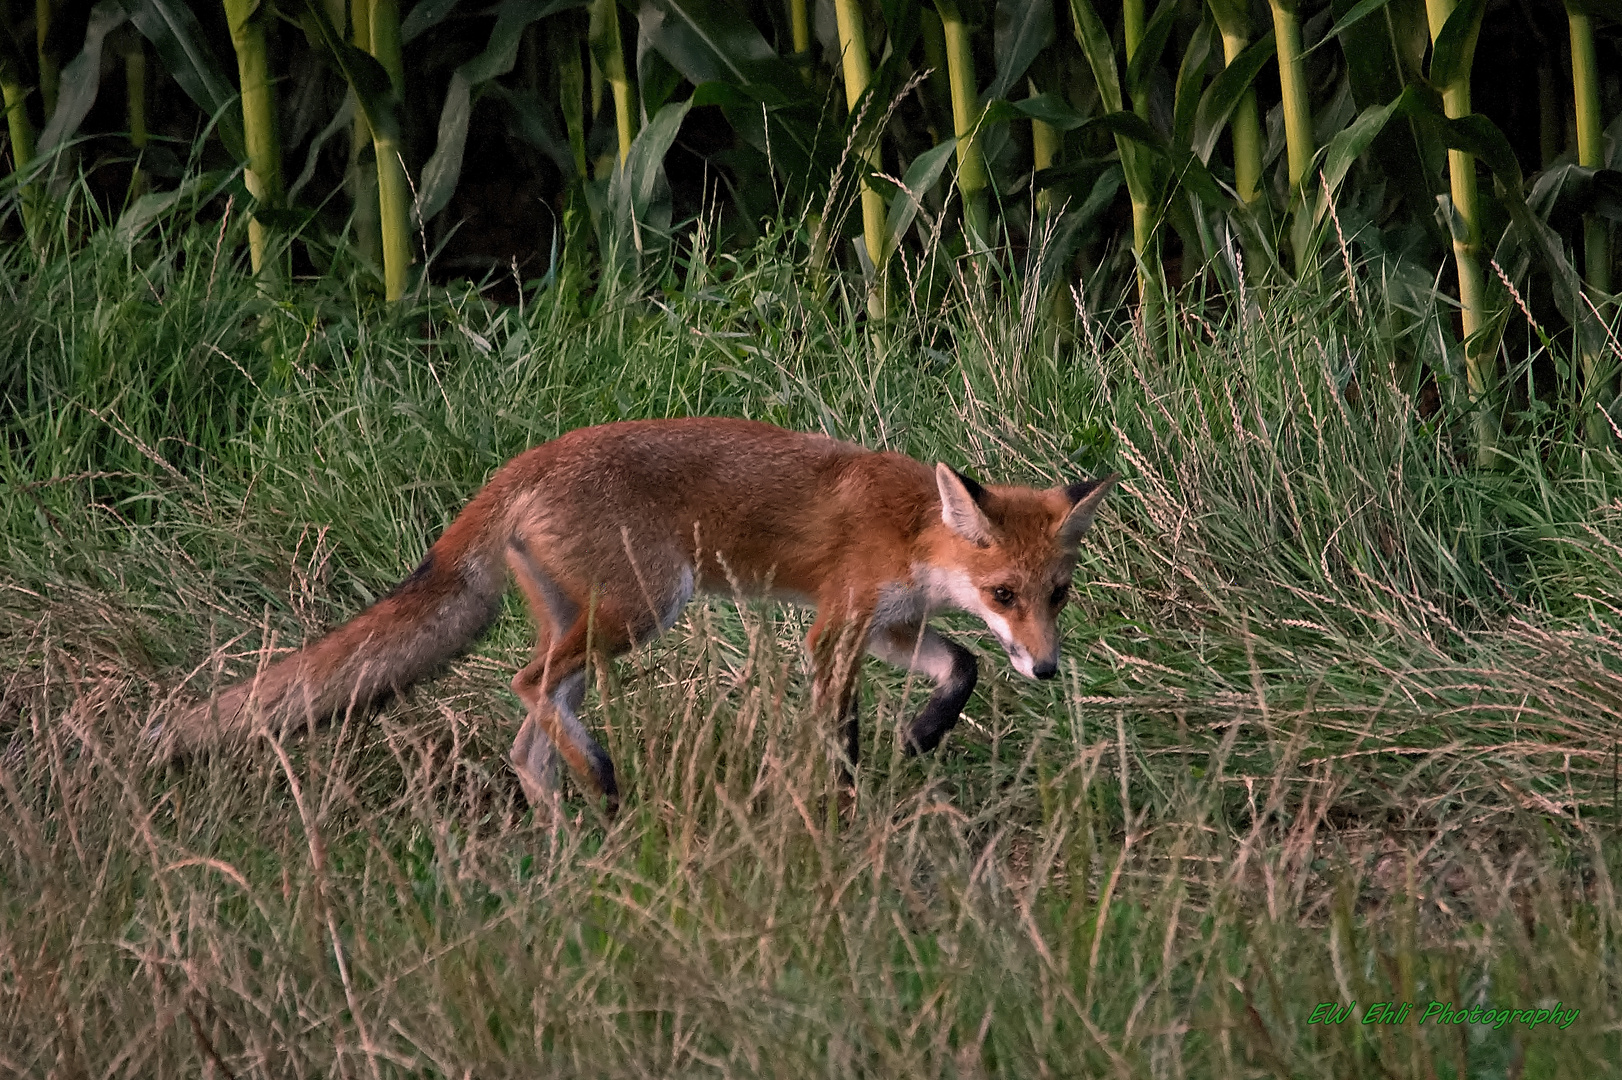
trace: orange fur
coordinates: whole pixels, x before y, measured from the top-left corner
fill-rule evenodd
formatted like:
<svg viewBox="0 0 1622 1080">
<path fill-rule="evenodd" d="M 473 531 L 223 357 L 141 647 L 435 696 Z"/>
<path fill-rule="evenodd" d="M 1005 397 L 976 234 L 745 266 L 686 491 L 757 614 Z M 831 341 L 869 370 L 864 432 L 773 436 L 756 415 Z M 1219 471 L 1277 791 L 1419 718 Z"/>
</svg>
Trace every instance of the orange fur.
<svg viewBox="0 0 1622 1080">
<path fill-rule="evenodd" d="M 807 639 L 814 661 L 814 698 L 844 717 L 849 764 L 855 764 L 855 663 L 839 660 L 839 643 L 854 641 L 893 663 L 920 668 L 938 684 L 909 735 L 909 750 L 931 749 L 957 718 L 976 676 L 974 656 L 926 628 L 931 613 L 953 607 L 980 614 L 1026 675 L 1052 676 L 1059 652 L 1056 619 L 1074 567 L 1077 543 L 1115 477 L 1051 489 L 978 485 L 941 466 L 740 419 L 694 418 L 613 423 L 573 431 L 513 458 L 494 475 L 431 548 L 421 566 L 388 596 L 323 638 L 171 719 L 163 734 L 170 752 L 240 741 L 262 727 L 272 730 L 319 720 L 405 687 L 463 649 L 493 618 L 509 572 L 523 591 L 538 632 L 535 657 L 512 682 L 529 713 L 513 746 L 513 763 L 531 802 L 541 806 L 555 793 L 558 753 L 589 789 L 613 802 L 618 795 L 611 762 L 578 720 L 588 650 L 608 658 L 671 626 L 694 591 L 763 593 L 816 605 L 819 615 Z"/>
</svg>

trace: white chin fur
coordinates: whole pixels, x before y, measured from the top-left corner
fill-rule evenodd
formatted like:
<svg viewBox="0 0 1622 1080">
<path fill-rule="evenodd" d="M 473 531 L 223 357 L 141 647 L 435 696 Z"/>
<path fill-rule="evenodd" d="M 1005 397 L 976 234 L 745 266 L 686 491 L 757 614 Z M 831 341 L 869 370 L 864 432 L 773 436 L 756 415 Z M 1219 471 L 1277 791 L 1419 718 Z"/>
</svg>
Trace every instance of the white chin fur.
<svg viewBox="0 0 1622 1080">
<path fill-rule="evenodd" d="M 1009 650 L 1009 659 L 1016 670 L 1024 676 L 1034 678 L 1034 664 L 1030 655 L 1023 650 L 1014 651 Z"/>
</svg>

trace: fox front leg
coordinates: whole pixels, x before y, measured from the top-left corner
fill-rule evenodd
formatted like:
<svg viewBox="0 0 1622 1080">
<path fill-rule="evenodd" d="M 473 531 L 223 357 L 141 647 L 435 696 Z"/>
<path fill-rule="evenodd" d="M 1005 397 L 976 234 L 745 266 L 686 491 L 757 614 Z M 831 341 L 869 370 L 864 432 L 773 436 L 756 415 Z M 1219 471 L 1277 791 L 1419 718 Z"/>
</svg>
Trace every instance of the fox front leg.
<svg viewBox="0 0 1622 1080">
<path fill-rule="evenodd" d="M 904 740 L 904 751 L 909 756 L 933 750 L 957 721 L 976 684 L 978 676 L 977 660 L 972 652 L 947 640 L 931 628 L 918 624 L 903 624 L 882 629 L 874 634 L 869 647 L 873 655 L 897 667 L 927 674 L 935 683 L 935 688 L 912 723 Z"/>
</svg>

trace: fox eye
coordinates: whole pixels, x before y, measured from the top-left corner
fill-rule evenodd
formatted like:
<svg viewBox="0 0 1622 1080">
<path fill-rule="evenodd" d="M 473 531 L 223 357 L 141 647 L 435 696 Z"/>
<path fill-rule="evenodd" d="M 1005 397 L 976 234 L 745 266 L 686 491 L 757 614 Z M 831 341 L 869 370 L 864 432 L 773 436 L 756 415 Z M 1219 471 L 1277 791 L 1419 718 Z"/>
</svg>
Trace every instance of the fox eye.
<svg viewBox="0 0 1622 1080">
<path fill-rule="evenodd" d="M 999 606 L 1007 607 L 1014 602 L 1015 594 L 1013 590 L 1005 585 L 999 585 L 990 590 L 991 599 Z"/>
<path fill-rule="evenodd" d="M 1051 606 L 1056 607 L 1062 606 L 1067 599 L 1070 587 L 1068 584 L 1061 584 L 1055 588 L 1050 598 Z"/>
</svg>

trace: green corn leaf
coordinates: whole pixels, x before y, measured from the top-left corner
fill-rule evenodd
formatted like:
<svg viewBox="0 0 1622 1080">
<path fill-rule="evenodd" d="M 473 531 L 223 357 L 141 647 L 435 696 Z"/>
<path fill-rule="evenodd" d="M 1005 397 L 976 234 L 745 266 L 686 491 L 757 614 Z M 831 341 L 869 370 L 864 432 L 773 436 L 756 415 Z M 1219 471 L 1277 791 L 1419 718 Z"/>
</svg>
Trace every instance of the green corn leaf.
<svg viewBox="0 0 1622 1080">
<path fill-rule="evenodd" d="M 1548 276 L 1557 307 L 1576 332 L 1579 349 L 1594 350 L 1603 347 L 1607 334 L 1584 296 L 1582 278 L 1568 258 L 1565 244 L 1561 237 L 1549 224 L 1547 218 L 1556 200 L 1553 188 L 1557 178 L 1544 173 L 1539 179 L 1548 181 L 1535 187 L 1530 201 L 1517 197 L 1504 200 L 1512 221 L 1497 246 L 1495 258 L 1501 266 L 1511 263 L 1515 252 L 1527 251 L 1542 264 Z"/>
<path fill-rule="evenodd" d="M 1049 188 L 1061 193 L 1068 201 L 1073 201 L 1084 193 L 1105 170 L 1112 168 L 1120 170 L 1119 154 L 1113 153 L 1105 157 L 1074 158 L 1034 173 L 1034 186 L 1040 189 Z"/>
<path fill-rule="evenodd" d="M 571 183 L 587 176 L 584 112 L 585 67 L 582 60 L 579 42 L 585 31 L 580 20 L 576 19 L 573 26 L 565 24 L 561 33 L 554 33 L 552 42 L 554 59 L 558 72 L 558 94 L 564 126 L 570 149 L 567 165 L 561 169 L 565 177 L 572 177 Z"/>
<path fill-rule="evenodd" d="M 919 0 L 878 0 L 877 7 L 883 19 L 887 37 L 884 49 L 888 55 L 874 72 L 875 81 L 889 77 L 892 73 L 880 74 L 886 68 L 895 68 L 899 66 L 890 62 L 890 58 L 903 58 L 909 56 L 921 33 L 921 20 L 919 16 Z M 833 21 L 835 16 L 830 8 L 828 16 Z M 810 0 L 810 6 L 815 6 L 814 0 Z"/>
<path fill-rule="evenodd" d="M 1523 175 L 1506 135 L 1484 114 L 1473 113 L 1459 118 L 1433 117 L 1432 122 L 1436 124 L 1446 145 L 1451 149 L 1462 150 L 1474 155 L 1490 168 L 1499 182 L 1515 199 L 1519 199 L 1523 183 Z"/>
<path fill-rule="evenodd" d="M 148 227 L 182 201 L 195 199 L 206 201 L 216 189 L 228 181 L 234 173 L 219 171 L 192 174 L 186 177 L 177 188 L 145 195 L 135 200 L 119 217 L 114 227 L 114 236 L 121 246 L 127 248 L 138 242 Z"/>
<path fill-rule="evenodd" d="M 420 0 L 406 15 L 400 22 L 400 40 L 402 45 L 407 44 L 424 32 L 440 24 L 455 8 L 459 0 Z"/>
<path fill-rule="evenodd" d="M 1304 58 L 1331 41 L 1369 16 L 1381 11 L 1392 0 L 1362 0 L 1338 20 L 1333 25 L 1319 41 L 1302 53 Z"/>
<path fill-rule="evenodd" d="M 453 70 L 439 120 L 436 147 L 422 171 L 414 212 L 418 225 L 431 220 L 450 201 L 460 176 L 474 94 L 490 81 L 510 72 L 515 64 L 523 32 L 532 23 L 563 10 L 585 7 L 585 0 L 504 0 L 496 9 L 496 21 L 482 53 Z"/>
<path fill-rule="evenodd" d="M 920 155 L 912 162 L 903 178 L 902 187 L 891 200 L 887 215 L 887 233 L 889 240 L 877 266 L 882 269 L 900 242 L 900 238 L 911 224 L 920 208 L 922 196 L 936 184 L 947 167 L 957 146 L 956 137 L 948 139 Z"/>
<path fill-rule="evenodd" d="M 1468 78 L 1486 0 L 1461 0 L 1447 20 L 1435 41 L 1428 77 L 1432 85 L 1438 88 L 1444 87 L 1460 78 Z"/>
<path fill-rule="evenodd" d="M 1024 74 L 1039 52 L 1053 41 L 1054 35 L 1054 5 L 1052 0 L 998 0 L 994 18 L 994 52 L 996 75 L 983 96 L 984 100 L 1003 98 Z"/>
<path fill-rule="evenodd" d="M 1168 140 L 1136 113 L 1123 110 L 1089 118 L 1083 117 L 1064 101 L 1050 93 L 1013 102 L 995 101 L 988 105 L 982 118 L 982 125 L 1002 123 L 1017 119 L 1038 119 L 1062 130 L 1105 130 L 1115 136 L 1122 155 L 1122 164 L 1129 183 L 1133 182 L 1133 170 L 1137 170 L 1137 181 L 1145 184 L 1143 191 L 1148 194 L 1152 177 L 1151 158 L 1157 157 L 1166 160 L 1177 181 L 1214 206 L 1223 206 L 1229 202 L 1207 167 L 1186 146 Z M 1038 176 L 1038 184 L 1047 185 L 1063 173 L 1059 170 L 1046 170 Z"/>
<path fill-rule="evenodd" d="M 91 10 L 81 52 L 61 70 L 56 106 L 37 142 L 37 153 L 45 155 L 75 134 L 96 100 L 100 79 L 102 47 L 107 34 L 127 20 L 128 13 L 117 0 L 103 0 Z"/>
<path fill-rule="evenodd" d="M 1123 166 L 1129 186 L 1133 183 L 1133 168 L 1141 170 L 1140 180 L 1149 174 L 1148 162 L 1150 155 L 1165 159 L 1170 168 L 1173 180 L 1177 185 L 1186 187 L 1211 206 L 1223 206 L 1229 202 L 1208 169 L 1188 148 L 1170 143 L 1146 121 L 1133 112 L 1123 110 L 1094 118 L 1081 125 L 1081 130 L 1104 129 L 1114 134 L 1123 152 Z M 1150 154 L 1128 154 L 1128 149 L 1146 149 Z"/>
<path fill-rule="evenodd" d="M 330 139 L 341 130 L 347 130 L 353 123 L 355 111 L 354 97 L 352 93 L 346 95 L 343 103 L 326 126 L 312 139 L 307 150 L 305 165 L 298 177 L 288 189 L 285 198 L 287 205 L 293 205 L 301 191 L 313 178 L 320 162 L 321 150 Z"/>
<path fill-rule="evenodd" d="M 1108 161 L 1101 170 L 1096 162 L 1073 163 L 1043 171 L 1037 177 L 1039 184 L 1074 193 L 1085 188 L 1086 193 L 1077 204 L 1072 196 L 1065 204 L 1064 214 L 1078 213 L 1085 222 L 1092 222 L 1112 205 L 1118 192 L 1125 182 L 1124 174 L 1119 161 Z"/>
<path fill-rule="evenodd" d="M 496 22 L 482 52 L 456 69 L 470 85 L 476 86 L 511 72 L 515 63 L 524 30 L 532 23 L 562 11 L 586 8 L 586 0 L 504 0 L 495 7 Z"/>
<path fill-rule="evenodd" d="M 1352 163 L 1366 151 L 1397 109 L 1399 102 L 1395 101 L 1385 106 L 1376 106 L 1365 110 L 1349 125 L 1335 136 L 1323 149 L 1321 172 L 1332 193 L 1337 190 Z M 1327 207 L 1320 206 L 1319 213 L 1320 218 Z"/>
<path fill-rule="evenodd" d="M 237 98 L 234 85 L 210 48 L 205 33 L 188 5 L 180 0 L 126 0 L 125 7 L 138 30 L 153 46 L 165 69 L 181 88 L 214 122 L 227 151 L 234 160 L 243 160 L 245 149 L 239 110 L 231 108 Z"/>
<path fill-rule="evenodd" d="M 1324 221 L 1351 166 L 1369 147 L 1405 102 L 1400 98 L 1384 106 L 1376 106 L 1365 110 L 1325 145 L 1315 157 L 1320 182 L 1328 188 L 1328 197 L 1317 200 L 1313 218 L 1314 229 Z M 1440 211 L 1437 218 L 1446 228 L 1452 224 Z M 1443 208 L 1457 216 L 1449 200 Z M 1309 168 L 1308 178 L 1314 174 Z"/>
<path fill-rule="evenodd" d="M 449 202 L 459 178 L 472 106 L 472 87 L 460 68 L 453 72 L 448 86 L 446 99 L 439 118 L 435 151 L 424 165 L 413 210 L 414 223 L 419 227 L 433 218 Z"/>
<path fill-rule="evenodd" d="M 1094 73 L 1096 85 L 1107 117 L 1124 116 L 1123 101 L 1116 58 L 1110 37 L 1090 0 L 1070 0 L 1075 34 Z M 1120 153 L 1123 171 L 1135 205 L 1145 205 L 1152 201 L 1156 183 L 1154 164 L 1149 155 L 1140 152 L 1131 135 L 1117 134 L 1117 146 Z M 1146 128 L 1141 118 L 1132 117 Z"/>
<path fill-rule="evenodd" d="M 1324 171 L 1339 170 L 1341 176 L 1360 150 L 1353 154 L 1354 142 L 1361 142 L 1364 148 L 1392 116 L 1400 115 L 1412 117 L 1431 129 L 1447 148 L 1471 153 L 1490 168 L 1509 199 L 1521 200 L 1524 183 L 1522 171 L 1507 137 L 1489 118 L 1476 112 L 1453 120 L 1445 115 L 1439 95 L 1429 86 L 1412 84 L 1390 105 L 1368 109 L 1329 145 L 1341 144 L 1333 161 L 1324 150 Z"/>
<path fill-rule="evenodd" d="M 1174 104 L 1173 141 L 1188 145 L 1194 128 L 1205 69 L 1218 31 L 1214 20 L 1208 15 L 1202 19 L 1185 52 L 1179 69 Z"/>
<path fill-rule="evenodd" d="M 694 107 L 716 106 L 723 109 L 736 108 L 758 108 L 761 103 L 761 97 L 750 94 L 749 89 L 723 80 L 712 80 L 696 86 L 688 102 Z"/>
<path fill-rule="evenodd" d="M 643 0 L 637 10 L 639 41 L 656 50 L 694 85 L 717 80 L 739 85 L 765 85 L 776 88 L 786 100 L 801 98 L 806 90 L 794 65 L 780 57 L 750 21 L 717 0 Z"/>
<path fill-rule="evenodd" d="M 821 116 L 805 108 L 805 101 L 780 105 L 781 95 L 773 88 L 759 85 L 739 86 L 718 80 L 701 84 L 694 89 L 690 101 L 693 107 L 717 105 L 738 136 L 762 156 L 788 186 L 802 188 L 816 176 L 828 176 L 837 166 L 839 150 L 845 143 L 832 137 L 834 133 L 820 128 Z"/>
<path fill-rule="evenodd" d="M 1111 206 L 1124 182 L 1124 174 L 1118 165 L 1106 169 L 1094 183 L 1088 195 L 1072 213 L 1076 215 L 1077 223 L 1084 227 L 1091 224 Z"/>
<path fill-rule="evenodd" d="M 1622 172 L 1607 168 L 1593 168 L 1567 163 L 1543 170 L 1532 181 L 1526 202 L 1562 236 L 1573 235 L 1580 226 L 1582 215 L 1596 214 L 1610 221 L 1622 221 Z"/>
<path fill-rule="evenodd" d="M 1124 182 L 1122 170 L 1118 164 L 1112 164 L 1094 181 L 1088 194 L 1079 206 L 1067 208 L 1060 218 L 1057 228 L 1042 249 L 1039 276 L 1040 285 L 1044 290 L 1064 277 L 1069 258 L 1076 248 L 1093 234 L 1102 216 L 1114 202 Z"/>
<path fill-rule="evenodd" d="M 608 202 L 614 224 L 621 237 L 630 239 L 638 253 L 646 251 L 669 229 L 668 183 L 665 177 L 663 162 L 692 104 L 690 100 L 665 105 L 636 136 L 624 162 L 617 165 L 609 185 Z"/>
<path fill-rule="evenodd" d="M 1363 20 L 1346 28 L 1338 40 L 1346 62 L 1346 70 L 1354 100 L 1360 109 L 1380 107 L 1396 100 L 1410 81 L 1423 72 L 1423 60 L 1430 41 L 1423 4 L 1416 0 L 1401 0 L 1387 5 L 1377 18 Z M 1441 146 L 1421 138 L 1417 121 L 1405 116 L 1398 123 L 1388 124 L 1368 147 L 1381 172 L 1390 182 L 1393 194 L 1413 210 L 1412 220 L 1431 235 L 1432 242 L 1441 245 L 1444 239 L 1429 212 L 1436 192 L 1447 185 Z M 1350 0 L 1334 0 L 1333 11 L 1344 19 L 1354 6 Z"/>
<path fill-rule="evenodd" d="M 1119 112 L 1124 108 L 1116 59 L 1110 36 L 1089 0 L 1070 0 L 1074 23 L 1074 32 L 1092 69 L 1103 106 L 1107 112 Z"/>
<path fill-rule="evenodd" d="M 1261 70 L 1276 54 L 1275 35 L 1271 31 L 1250 45 L 1212 81 L 1200 98 L 1189 144 L 1193 152 L 1201 162 L 1208 162 L 1222 131 L 1238 103 Z"/>
<path fill-rule="evenodd" d="M 321 4 L 312 0 L 298 0 L 290 6 L 297 10 L 308 38 L 338 69 L 354 93 L 357 105 L 374 133 L 389 139 L 398 139 L 397 97 L 390 76 L 376 58 L 353 45 L 331 25 Z"/>
<path fill-rule="evenodd" d="M 532 88 L 513 90 L 497 82 L 488 86 L 487 93 L 502 100 L 507 107 L 508 133 L 544 152 L 564 176 L 584 176 L 576 170 L 571 134 L 566 128 L 567 120 L 563 120 L 564 127 L 560 128 L 558 114 L 551 109 L 548 99 Z"/>
<path fill-rule="evenodd" d="M 796 65 L 778 55 L 750 22 L 716 0 L 642 0 L 638 9 L 638 52 L 658 55 L 696 87 L 694 98 L 698 103 L 719 105 L 728 122 L 743 141 L 764 155 L 789 187 L 803 187 L 815 177 L 828 175 L 840 149 L 820 112 L 820 100 L 809 94 Z M 885 93 L 880 67 L 868 93 Z M 735 93 L 722 95 L 722 86 L 730 87 Z M 873 119 L 883 111 L 869 110 Z"/>
<path fill-rule="evenodd" d="M 667 103 L 685 80 L 681 73 L 674 68 L 656 48 L 639 48 L 636 58 L 637 76 L 637 87 L 641 97 L 642 110 L 647 113 L 655 113 Z"/>
<path fill-rule="evenodd" d="M 1039 120 L 1063 131 L 1073 130 L 1088 122 L 1088 118 L 1077 111 L 1065 100 L 1051 93 L 1044 93 L 1016 101 L 995 100 L 988 103 L 982 114 L 981 123 L 982 128 L 1014 120 Z"/>
<path fill-rule="evenodd" d="M 1144 35 L 1129 63 L 1126 78 L 1127 91 L 1135 99 L 1147 89 L 1147 82 L 1155 68 L 1159 67 L 1160 59 L 1175 23 L 1178 10 L 1178 0 L 1162 0 L 1144 31 Z"/>
</svg>

